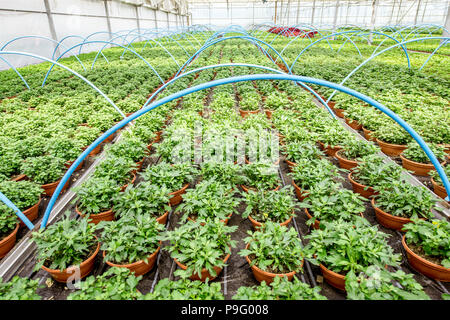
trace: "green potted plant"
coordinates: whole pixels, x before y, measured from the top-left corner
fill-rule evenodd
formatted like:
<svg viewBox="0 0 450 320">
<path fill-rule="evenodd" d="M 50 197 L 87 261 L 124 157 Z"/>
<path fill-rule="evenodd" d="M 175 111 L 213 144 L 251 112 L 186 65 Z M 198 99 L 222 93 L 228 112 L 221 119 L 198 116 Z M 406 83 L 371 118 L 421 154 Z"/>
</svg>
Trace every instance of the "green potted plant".
<svg viewBox="0 0 450 320">
<path fill-rule="evenodd" d="M 123 139 L 115 143 L 112 147 L 108 148 L 107 153 L 109 155 L 122 158 L 129 159 L 133 160 L 138 165 L 136 170 L 139 171 L 142 167 L 144 158 L 148 153 L 147 145 L 140 140 L 139 138 L 131 136 Z"/>
<path fill-rule="evenodd" d="M 438 207 L 435 206 L 437 201 L 429 191 L 423 187 L 419 186 L 414 186 L 401 180 L 399 181 L 392 181 L 392 183 L 375 189 L 379 194 L 372 198 L 371 202 L 374 209 L 378 222 L 387 228 L 401 231 L 405 223 L 411 222 L 411 218 L 422 218 L 427 219 L 433 217 L 432 209 L 438 210 Z"/>
<path fill-rule="evenodd" d="M 382 152 L 390 156 L 398 156 L 407 148 L 407 144 L 412 140 L 411 136 L 401 127 L 395 123 L 389 122 L 380 127 L 375 131 L 373 135 L 376 139 L 376 141 L 380 147 Z"/>
<path fill-rule="evenodd" d="M 246 193 L 250 190 L 276 190 L 280 189 L 281 181 L 278 174 L 277 166 L 272 164 L 264 163 L 252 163 L 246 165 L 243 167 L 244 179 L 244 184 L 241 185 L 241 187 Z"/>
<path fill-rule="evenodd" d="M 182 279 L 175 281 L 164 278 L 157 283 L 153 291 L 139 298 L 139 300 L 224 300 L 224 297 L 221 291 L 221 285 L 219 282 L 209 283 L 208 279 L 204 282 L 197 280 L 193 281 L 188 279 Z"/>
<path fill-rule="evenodd" d="M 339 166 L 344 169 L 351 170 L 357 166 L 362 157 L 369 155 L 375 154 L 379 152 L 379 148 L 372 144 L 372 143 L 357 139 L 353 139 L 355 140 L 350 140 L 346 142 L 343 149 L 336 152 L 336 157 L 339 162 Z"/>
<path fill-rule="evenodd" d="M 289 281 L 298 272 L 302 269 L 303 263 L 303 257 L 302 244 L 297 232 L 294 228 L 288 228 L 272 221 L 268 221 L 260 228 L 254 232 L 248 231 L 249 236 L 243 240 L 247 244 L 245 248 L 239 252 L 239 255 L 244 256 L 249 264 L 255 277 L 259 282 L 264 281 L 269 284 L 277 277 L 286 277 Z"/>
<path fill-rule="evenodd" d="M 0 300 L 41 300 L 41 296 L 36 293 L 38 288 L 42 288 L 45 286 L 39 285 L 39 280 L 32 280 L 28 278 L 23 278 L 18 276 L 14 276 L 9 282 L 3 282 L 3 280 L 0 276 Z"/>
<path fill-rule="evenodd" d="M 255 114 L 259 112 L 260 111 L 259 102 L 260 102 L 258 98 L 256 97 L 245 97 L 247 98 L 241 100 L 239 104 L 240 108 L 239 109 L 240 115 L 244 118 L 250 114 Z"/>
<path fill-rule="evenodd" d="M 412 218 L 412 223 L 405 224 L 402 229 L 406 232 L 402 239 L 402 244 L 407 256 L 409 262 L 412 267 L 421 273 L 431 278 L 441 281 L 450 282 L 450 258 L 448 249 L 450 245 L 450 224 L 447 220 L 432 219 L 428 221 L 422 219 Z"/>
<path fill-rule="evenodd" d="M 305 159 L 308 160 L 312 160 L 319 159 L 325 155 L 320 149 L 316 147 L 316 145 L 310 142 L 288 142 L 283 148 L 283 152 L 285 156 L 285 160 L 289 167 L 289 169 L 291 172 L 298 162 Z"/>
<path fill-rule="evenodd" d="M 144 214 L 155 217 L 158 222 L 162 224 L 166 223 L 170 208 L 169 199 L 169 190 L 164 187 L 159 187 L 154 185 L 149 182 L 141 182 L 136 186 L 128 186 L 123 193 L 121 193 L 114 199 L 114 210 L 119 217 L 130 216 L 134 216 Z"/>
<path fill-rule="evenodd" d="M 79 289 L 69 294 L 66 300 L 136 300 L 143 295 L 137 290 L 137 286 L 142 277 L 142 276 L 135 277 L 127 268 L 120 268 L 112 267 L 103 274 L 96 276 L 89 276 L 86 280 L 79 283 Z"/>
<path fill-rule="evenodd" d="M 66 212 L 65 216 L 57 222 L 32 233 L 32 239 L 35 243 L 37 247 L 36 265 L 34 270 L 38 270 L 41 268 L 46 271 L 57 281 L 63 283 L 67 281 L 70 276 L 74 271 L 73 267 L 79 267 L 80 278 L 87 276 L 93 269 L 95 258 L 98 253 L 100 248 L 100 244 L 94 233 L 97 229 L 97 225 L 89 223 L 88 218 L 74 219 L 70 218 L 70 212 Z"/>
<path fill-rule="evenodd" d="M 207 221 L 203 226 L 198 222 L 192 221 L 188 221 L 181 226 L 171 231 L 166 231 L 160 240 L 169 241 L 169 246 L 162 248 L 168 251 L 180 269 L 174 272 L 174 275 L 184 278 L 188 277 L 192 280 L 199 280 L 203 282 L 207 279 L 212 280 L 219 275 L 229 258 L 231 253 L 231 248 L 236 246 L 235 240 L 231 240 L 231 233 L 237 230 L 237 226 L 230 227 L 220 222 L 217 218 L 215 221 Z"/>
<path fill-rule="evenodd" d="M 138 214 L 133 216 L 127 215 L 116 221 L 101 222 L 103 229 L 100 239 L 102 246 L 104 260 L 110 267 L 119 267 L 128 269 L 137 276 L 143 275 L 149 272 L 155 264 L 160 247 L 161 242 L 158 238 L 159 234 L 165 227 L 153 217 L 146 214 Z"/>
<path fill-rule="evenodd" d="M 305 212 L 308 218 L 307 225 L 313 225 L 317 230 L 321 225 L 321 221 L 331 221 L 340 218 L 346 221 L 353 221 L 363 214 L 365 210 L 364 199 L 360 195 L 342 187 L 342 184 L 329 180 L 324 180 L 315 185 L 310 189 L 308 197 L 303 200 L 299 206 L 305 209 Z"/>
<path fill-rule="evenodd" d="M 52 196 L 54 192 L 66 170 L 65 163 L 64 159 L 63 159 L 50 155 L 28 158 L 24 161 L 22 165 L 21 170 L 27 177 L 36 183 L 40 184 L 44 190 L 44 192 L 48 197 Z M 68 181 L 65 185 L 62 190 L 63 192 L 68 186 Z"/>
<path fill-rule="evenodd" d="M 307 197 L 311 188 L 317 184 L 324 180 L 330 180 L 339 175 L 339 169 L 329 161 L 325 159 L 302 159 L 297 161 L 297 164 L 288 175 L 291 177 L 294 188 L 298 199 L 302 201 Z"/>
<path fill-rule="evenodd" d="M 17 220 L 17 217 L 12 209 L 6 206 L 2 201 L 0 204 L 0 258 L 2 258 L 14 247 L 16 240 L 17 232 L 19 229 L 19 224 Z"/>
<path fill-rule="evenodd" d="M 371 226 L 367 220 L 357 217 L 354 221 L 350 222 L 339 219 L 332 221 L 323 221 L 324 228 L 314 230 L 304 238 L 309 240 L 304 249 L 305 256 L 312 264 L 319 265 L 325 279 L 329 284 L 341 290 L 345 290 L 345 282 L 346 274 L 351 271 L 358 273 L 364 271 L 366 267 L 374 265 L 384 268 L 387 266 L 393 266 L 398 267 L 401 259 L 401 255 L 395 254 L 392 248 L 387 242 L 388 235 L 379 231 L 376 226 Z"/>
<path fill-rule="evenodd" d="M 119 195 L 120 189 L 116 182 L 108 177 L 92 177 L 75 189 L 75 193 L 76 195 L 73 203 L 78 202 L 75 209 L 78 214 L 83 217 L 87 215 L 92 223 L 98 224 L 101 221 L 109 221 L 114 220 L 114 214 L 113 209 L 114 199 Z"/>
<path fill-rule="evenodd" d="M 273 221 L 282 225 L 287 225 L 292 219 L 295 214 L 294 212 L 296 203 L 292 195 L 292 186 L 287 186 L 277 191 L 273 190 L 265 191 L 261 190 L 256 192 L 251 190 L 247 193 L 243 193 L 244 201 L 247 206 L 245 210 L 242 214 L 243 218 L 249 218 L 254 228 L 258 228 L 263 224 L 269 221 Z"/>
<path fill-rule="evenodd" d="M 30 221 L 34 221 L 38 217 L 39 207 L 41 200 L 42 188 L 37 184 L 33 182 L 29 181 L 4 181 L 0 183 L 0 190 L 9 200 L 15 204 Z M 20 221 L 20 225 L 21 227 L 25 226 L 23 222 Z"/>
<path fill-rule="evenodd" d="M 435 193 L 439 196 L 444 199 L 447 197 L 447 192 L 439 175 L 436 171 L 432 171 L 431 173 L 430 171 L 432 186 L 433 184 L 433 189 Z M 448 178 L 449 176 L 450 178 L 450 165 L 448 164 L 447 164 L 443 166 L 444 172 Z"/>
<path fill-rule="evenodd" d="M 345 286 L 347 294 L 347 299 L 354 300 L 430 300 L 423 290 L 423 288 L 419 283 L 414 280 L 413 274 L 407 274 L 401 270 L 394 272 L 390 272 L 377 266 L 369 266 L 362 272 L 357 275 L 352 270 L 347 273 L 345 282 Z"/>
<path fill-rule="evenodd" d="M 107 178 L 115 181 L 118 185 L 122 186 L 120 191 L 124 191 L 128 184 L 132 184 L 136 181 L 136 176 L 133 172 L 136 168 L 136 164 L 130 159 L 123 158 L 119 157 L 109 156 L 102 160 L 95 170 L 92 177 L 101 178 Z"/>
<path fill-rule="evenodd" d="M 148 167 L 142 174 L 143 179 L 159 187 L 164 187 L 169 190 L 170 202 L 171 206 L 174 206 L 178 204 L 183 200 L 182 195 L 184 194 L 190 183 L 194 181 L 197 170 L 191 165 L 186 163 L 176 164 L 170 164 L 166 162 L 162 162 Z"/>
<path fill-rule="evenodd" d="M 286 277 L 275 277 L 273 281 L 268 285 L 264 280 L 257 286 L 248 287 L 244 286 L 239 287 L 238 292 L 231 298 L 234 300 L 327 300 L 327 298 L 320 294 L 321 288 L 318 286 L 312 288 L 308 285 L 300 281 L 297 277 L 293 277 L 293 281 L 289 281 Z"/>
<path fill-rule="evenodd" d="M 77 140 L 72 139 L 67 137 L 55 137 L 49 140 L 46 146 L 46 152 L 51 155 L 65 160 L 65 167 L 69 168 L 78 157 L 81 154 L 83 145 Z M 83 161 L 76 169 L 76 171 L 81 169 L 83 165 Z"/>
<path fill-rule="evenodd" d="M 210 161 L 208 162 L 203 162 L 200 169 L 200 172 L 202 180 L 210 180 L 214 179 L 221 184 L 226 185 L 231 189 L 238 185 L 243 183 L 244 179 L 242 175 L 242 170 L 241 166 L 231 163 Z"/>
<path fill-rule="evenodd" d="M 187 191 L 184 196 L 184 201 L 175 211 L 183 213 L 182 221 L 190 220 L 203 221 L 201 222 L 218 219 L 224 223 L 227 224 L 233 213 L 241 201 L 235 197 L 236 191 L 227 185 L 211 180 L 204 180 L 197 184 L 195 188 Z"/>
<path fill-rule="evenodd" d="M 434 166 L 426 154 L 422 149 L 418 143 L 414 142 L 408 144 L 406 149 L 399 155 L 402 161 L 402 166 L 406 169 L 413 172 L 415 174 L 421 176 L 428 176 L 431 171 L 435 171 Z M 445 156 L 444 147 L 440 146 L 436 144 L 428 144 L 428 145 L 442 166 L 445 161 Z"/>
<path fill-rule="evenodd" d="M 348 178 L 352 185 L 353 191 L 358 193 L 366 198 L 370 198 L 377 193 L 374 188 L 378 188 L 385 184 L 389 184 L 393 181 L 397 181 L 401 178 L 402 170 L 398 165 L 392 162 L 384 162 L 383 158 L 377 155 L 368 155 L 370 156 L 363 157 L 356 168 L 348 174 Z"/>
</svg>

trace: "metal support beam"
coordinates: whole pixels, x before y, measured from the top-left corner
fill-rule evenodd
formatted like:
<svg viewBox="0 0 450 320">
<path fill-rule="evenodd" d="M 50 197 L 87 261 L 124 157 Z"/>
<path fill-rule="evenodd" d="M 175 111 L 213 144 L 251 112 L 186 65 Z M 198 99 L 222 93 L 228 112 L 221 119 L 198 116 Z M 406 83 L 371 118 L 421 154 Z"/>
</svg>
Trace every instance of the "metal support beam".
<svg viewBox="0 0 450 320">
<path fill-rule="evenodd" d="M 350 0 L 348 0 L 347 3 L 346 13 L 345 24 L 349 23 L 348 22 L 349 12 Z"/>
<path fill-rule="evenodd" d="M 297 3 L 297 9 L 296 20 L 296 24 L 300 23 L 299 22 L 299 18 L 300 6 L 300 0 L 298 0 Z"/>
<path fill-rule="evenodd" d="M 425 0 L 425 3 L 422 15 L 421 22 L 422 23 L 424 23 L 424 19 L 425 13 L 427 8 L 428 0 Z"/>
<path fill-rule="evenodd" d="M 314 25 L 314 20 L 316 5 L 316 0 L 313 0 L 313 4 L 311 18 L 311 25 Z"/>
<path fill-rule="evenodd" d="M 378 0 L 372 0 L 371 17 L 370 30 L 373 31 L 375 28 L 376 14 L 377 12 Z M 372 44 L 373 36 L 373 35 L 374 34 L 370 33 L 369 38 L 369 44 Z"/>
<path fill-rule="evenodd" d="M 414 21 L 414 24 L 417 24 L 418 18 L 419 13 L 421 4 L 421 0 L 418 0 L 417 3 L 417 8 Z"/>
<path fill-rule="evenodd" d="M 446 19 L 445 21 L 444 28 L 448 30 L 450 30 L 450 4 L 448 4 L 447 11 Z M 449 37 L 450 35 L 450 33 L 444 30 L 443 32 L 443 36 L 445 37 Z M 445 40 L 441 40 L 441 44 L 443 41 Z"/>
<path fill-rule="evenodd" d="M 323 25 L 323 19 L 324 5 L 324 3 L 326 2 L 322 1 L 321 12 L 320 20 L 320 24 Z"/>
<path fill-rule="evenodd" d="M 49 25 L 49 27 L 51 34 L 53 40 L 58 41 L 56 31 L 50 6 L 48 0 L 44 0 L 45 7 Z M 59 49 L 56 50 L 58 57 L 59 55 Z M 56 42 L 55 45 L 56 47 Z"/>
<path fill-rule="evenodd" d="M 276 0 L 275 2 L 275 6 L 274 21 L 275 26 L 277 23 L 277 10 L 278 0 Z"/>
<path fill-rule="evenodd" d="M 392 23 L 394 12 L 395 10 L 396 0 L 394 0 L 392 7 L 391 15 L 390 16 L 388 25 L 391 25 Z"/>
<path fill-rule="evenodd" d="M 136 4 L 135 9 L 135 11 L 137 27 L 139 34 L 141 34 L 140 20 L 139 15 L 139 8 Z M 139 35 L 139 41 L 142 41 L 142 39 Z"/>
<path fill-rule="evenodd" d="M 167 27 L 171 26 L 170 25 L 169 17 L 169 13 L 167 10 L 166 13 Z"/>
<path fill-rule="evenodd" d="M 333 22 L 333 29 L 336 30 L 338 16 L 339 14 L 339 10 L 340 0 L 337 0 L 335 6 L 335 12 Z"/>
<path fill-rule="evenodd" d="M 156 9 L 152 10 L 154 11 L 154 18 L 155 24 L 155 28 L 158 29 L 157 14 L 156 12 L 158 11 Z"/>
<path fill-rule="evenodd" d="M 109 34 L 110 39 L 112 39 L 112 31 L 110 18 L 108 4 L 108 0 L 104 0 L 105 13 L 107 25 L 107 27 Z"/>
</svg>

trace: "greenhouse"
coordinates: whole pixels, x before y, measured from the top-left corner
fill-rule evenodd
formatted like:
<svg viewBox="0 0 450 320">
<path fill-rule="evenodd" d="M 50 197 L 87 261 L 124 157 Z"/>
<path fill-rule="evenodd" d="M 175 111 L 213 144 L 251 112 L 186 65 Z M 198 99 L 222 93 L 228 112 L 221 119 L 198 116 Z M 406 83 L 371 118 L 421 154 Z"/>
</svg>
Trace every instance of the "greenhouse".
<svg viewBox="0 0 450 320">
<path fill-rule="evenodd" d="M 234 300 L 332 300 L 450 300 L 450 2 L 446 0 L 253 0 L 77 0 L 68 2 L 59 0 L 0 0 L 0 300 Z M 255 302 L 235 312 L 271 316 L 268 306 Z M 197 315 L 195 305 L 182 304 L 168 312 Z"/>
</svg>

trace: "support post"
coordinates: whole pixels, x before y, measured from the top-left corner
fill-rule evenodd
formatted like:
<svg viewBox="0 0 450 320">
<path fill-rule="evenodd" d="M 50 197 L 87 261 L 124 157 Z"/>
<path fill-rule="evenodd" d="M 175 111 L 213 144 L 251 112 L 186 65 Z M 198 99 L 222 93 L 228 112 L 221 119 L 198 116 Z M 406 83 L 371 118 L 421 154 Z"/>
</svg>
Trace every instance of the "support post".
<svg viewBox="0 0 450 320">
<path fill-rule="evenodd" d="M 445 21 L 444 26 L 445 29 L 450 30 L 450 3 L 447 8 L 447 13 Z M 443 37 L 449 37 L 450 35 L 450 33 L 444 30 L 443 33 Z M 441 43 L 446 40 L 442 39 L 441 41 Z"/>
<path fill-rule="evenodd" d="M 255 3 L 253 0 L 252 4 L 253 2 L 252 17 L 252 23 L 254 26 L 255 22 Z"/>
<path fill-rule="evenodd" d="M 376 14 L 377 12 L 378 0 L 372 0 L 372 5 L 371 20 L 370 29 L 372 32 L 375 28 Z M 371 46 L 373 38 L 373 34 L 371 33 L 370 32 L 369 39 L 369 43 Z"/>
<path fill-rule="evenodd" d="M 105 11 L 107 26 L 109 34 L 110 39 L 112 39 L 112 31 L 110 18 L 108 4 L 108 0 L 104 0 L 103 2 L 104 2 Z"/>
<path fill-rule="evenodd" d="M 347 1 L 346 16 L 345 22 L 346 26 L 348 24 L 349 10 L 350 0 Z"/>
<path fill-rule="evenodd" d="M 166 16 L 167 24 L 167 28 L 171 27 L 170 26 L 169 17 L 169 13 L 170 12 L 166 11 Z"/>
<path fill-rule="evenodd" d="M 275 6 L 274 19 L 274 23 L 276 26 L 277 22 L 277 6 L 278 0 L 275 1 Z"/>
<path fill-rule="evenodd" d="M 419 13 L 421 4 L 421 0 L 418 0 L 417 3 L 417 8 L 414 21 L 414 24 L 417 24 L 418 18 Z"/>
<path fill-rule="evenodd" d="M 158 10 L 154 9 L 153 10 L 154 14 L 155 28 L 158 29 L 157 16 L 156 11 Z"/>
<path fill-rule="evenodd" d="M 44 0 L 45 7 L 49 25 L 49 27 L 51 34 L 53 40 L 58 41 L 57 38 L 55 27 L 52 15 L 50 6 L 48 0 Z M 59 47 L 57 50 L 57 54 L 59 57 L 60 52 L 59 53 Z M 56 42 L 55 45 L 56 47 Z"/>
<path fill-rule="evenodd" d="M 396 0 L 394 0 L 392 7 L 392 9 L 388 25 L 391 25 L 392 23 L 392 21 L 395 9 Z"/>
<path fill-rule="evenodd" d="M 422 15 L 421 22 L 422 24 L 424 21 L 425 13 L 427 8 L 428 0 L 425 0 L 425 3 Z"/>
<path fill-rule="evenodd" d="M 297 3 L 297 9 L 296 20 L 296 24 L 300 23 L 299 22 L 299 18 L 300 6 L 300 0 L 298 0 Z"/>
<path fill-rule="evenodd" d="M 337 25 L 337 21 L 339 13 L 339 7 L 340 1 L 338 0 L 336 2 L 335 8 L 335 12 L 333 22 L 333 31 L 335 32 Z M 332 40 L 334 40 L 334 37 L 332 37 Z"/>
<path fill-rule="evenodd" d="M 135 11 L 137 27 L 139 35 L 139 41 L 142 41 L 142 39 L 140 35 L 141 33 L 140 23 L 139 12 L 139 8 L 137 4 L 135 7 Z"/>
<path fill-rule="evenodd" d="M 323 25 L 323 19 L 324 5 L 324 3 L 326 2 L 322 1 L 321 12 L 320 21 L 320 25 Z"/>
<path fill-rule="evenodd" d="M 311 18 L 311 25 L 314 25 L 314 20 L 316 5 L 316 0 L 313 0 L 313 4 Z"/>
</svg>

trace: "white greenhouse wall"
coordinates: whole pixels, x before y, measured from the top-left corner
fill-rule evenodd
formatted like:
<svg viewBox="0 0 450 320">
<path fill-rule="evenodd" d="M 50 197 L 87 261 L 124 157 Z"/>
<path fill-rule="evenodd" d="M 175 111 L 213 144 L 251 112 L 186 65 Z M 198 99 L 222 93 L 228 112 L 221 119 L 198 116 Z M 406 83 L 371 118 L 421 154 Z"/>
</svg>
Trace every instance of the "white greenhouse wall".
<svg viewBox="0 0 450 320">
<path fill-rule="evenodd" d="M 0 47 L 17 36 L 36 35 L 58 40 L 71 35 L 77 35 L 85 37 L 95 32 L 104 32 L 89 39 L 105 41 L 109 40 L 107 12 L 105 2 L 108 10 L 111 32 L 136 29 L 152 29 L 156 28 L 161 29 L 169 27 L 174 31 L 177 27 L 177 21 L 179 26 L 187 26 L 187 17 L 154 9 L 147 6 L 136 6 L 115 0 L 4 0 L 0 0 Z M 22 39 L 9 44 L 4 50 L 29 52 L 49 58 L 51 57 L 55 48 L 55 43 L 44 39 Z M 23 56 L 2 55 L 14 66 L 18 67 L 43 61 Z M 63 43 L 56 53 L 56 57 L 72 46 L 80 42 L 80 38 L 68 37 Z M 105 44 L 89 44 L 83 47 L 82 52 L 89 52 L 100 48 Z M 45 3 L 47 1 L 54 25 L 55 34 L 52 33 Z M 0 60 L 0 70 L 9 68 L 7 64 Z M 66 55 L 70 55 L 74 50 Z"/>
</svg>

